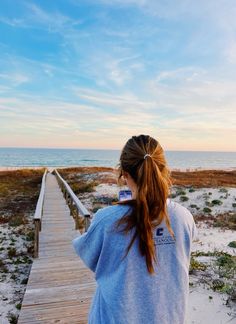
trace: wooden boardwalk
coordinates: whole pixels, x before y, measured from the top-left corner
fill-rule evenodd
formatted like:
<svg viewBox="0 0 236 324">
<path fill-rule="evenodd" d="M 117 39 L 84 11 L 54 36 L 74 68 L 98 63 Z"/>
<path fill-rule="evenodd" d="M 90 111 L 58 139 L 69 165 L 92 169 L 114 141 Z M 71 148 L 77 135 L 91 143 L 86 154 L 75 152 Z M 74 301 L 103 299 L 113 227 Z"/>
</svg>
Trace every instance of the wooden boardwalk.
<svg viewBox="0 0 236 324">
<path fill-rule="evenodd" d="M 64 323 L 68 324 L 79 323 L 87 323 L 87 319 L 91 298 L 95 290 L 95 283 L 92 272 L 85 268 L 82 262 L 76 255 L 73 249 L 71 241 L 79 233 L 74 230 L 75 225 L 58 184 L 55 176 L 49 173 L 46 180 L 46 188 L 42 221 L 42 229 L 40 233 L 39 244 L 39 259 L 34 259 L 18 322 L 19 324 L 26 323 Z"/>
</svg>

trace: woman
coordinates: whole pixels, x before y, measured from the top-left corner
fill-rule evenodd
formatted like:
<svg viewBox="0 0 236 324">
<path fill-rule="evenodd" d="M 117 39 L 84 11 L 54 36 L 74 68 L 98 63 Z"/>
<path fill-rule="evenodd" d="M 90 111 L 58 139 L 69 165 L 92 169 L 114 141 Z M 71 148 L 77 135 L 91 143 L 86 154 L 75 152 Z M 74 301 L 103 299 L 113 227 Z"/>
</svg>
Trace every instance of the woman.
<svg viewBox="0 0 236 324">
<path fill-rule="evenodd" d="M 141 323 L 180 324 L 184 324 L 188 295 L 188 275 L 190 259 L 191 244 L 196 232 L 196 227 L 192 216 L 188 210 L 180 205 L 169 200 L 170 177 L 163 151 L 159 143 L 151 137 L 146 135 L 134 136 L 125 144 L 120 157 L 120 177 L 124 178 L 132 192 L 132 200 L 123 202 L 100 210 L 96 213 L 88 232 L 77 238 L 72 242 L 77 253 L 88 267 L 95 272 L 97 287 L 90 311 L 89 318 L 89 324 L 137 324 Z"/>
</svg>

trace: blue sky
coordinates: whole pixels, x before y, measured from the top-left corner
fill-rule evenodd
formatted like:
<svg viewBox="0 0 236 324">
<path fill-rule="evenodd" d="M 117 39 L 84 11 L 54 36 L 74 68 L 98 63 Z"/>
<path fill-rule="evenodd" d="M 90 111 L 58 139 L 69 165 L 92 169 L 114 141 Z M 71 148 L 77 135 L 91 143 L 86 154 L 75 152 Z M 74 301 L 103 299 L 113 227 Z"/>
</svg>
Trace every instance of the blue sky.
<svg viewBox="0 0 236 324">
<path fill-rule="evenodd" d="M 130 136 L 142 133 L 149 134 L 157 138 L 166 150 L 201 150 L 236 151 L 236 0 L 159 0 L 60 0 L 54 1 L 0 0 L 0 146 L 35 147 L 121 148 Z"/>
</svg>

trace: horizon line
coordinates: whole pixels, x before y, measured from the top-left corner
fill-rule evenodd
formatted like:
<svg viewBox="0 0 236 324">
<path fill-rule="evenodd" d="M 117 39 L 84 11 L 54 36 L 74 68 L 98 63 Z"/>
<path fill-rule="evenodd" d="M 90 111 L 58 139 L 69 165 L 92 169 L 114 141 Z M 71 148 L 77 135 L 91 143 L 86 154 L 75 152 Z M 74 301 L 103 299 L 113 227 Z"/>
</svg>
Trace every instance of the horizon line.
<svg viewBox="0 0 236 324">
<path fill-rule="evenodd" d="M 122 149 L 123 148 L 117 149 L 119 148 L 90 148 L 72 147 L 25 147 L 7 146 L 0 146 L 0 149 L 42 149 L 61 150 L 59 149 L 68 150 L 100 150 L 121 151 Z M 236 153 L 236 151 L 226 151 L 218 150 L 220 151 L 212 150 L 197 150 L 171 149 L 164 149 L 164 152 L 203 152 L 230 153 Z"/>
</svg>

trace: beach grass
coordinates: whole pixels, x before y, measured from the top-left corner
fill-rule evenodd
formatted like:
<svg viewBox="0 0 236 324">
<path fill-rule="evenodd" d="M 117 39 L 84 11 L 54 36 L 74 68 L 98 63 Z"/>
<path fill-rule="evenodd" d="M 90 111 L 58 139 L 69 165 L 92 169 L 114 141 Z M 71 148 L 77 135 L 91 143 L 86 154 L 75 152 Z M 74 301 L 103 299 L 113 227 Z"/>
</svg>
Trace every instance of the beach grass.
<svg viewBox="0 0 236 324">
<path fill-rule="evenodd" d="M 8 318 L 9 323 L 17 323 L 17 319 L 21 305 L 26 284 L 31 266 L 34 247 L 33 243 L 34 237 L 34 232 L 33 217 L 40 190 L 41 181 L 44 170 L 42 169 L 33 170 L 29 169 L 23 169 L 11 171 L 0 171 L 0 241 L 1 245 L 0 254 L 0 281 L 9 291 L 6 296 L 4 292 L 2 298 L 8 301 L 7 310 L 11 304 L 13 309 L 6 314 L 5 318 Z M 1 313 L 5 310 L 0 307 Z"/>
</svg>

